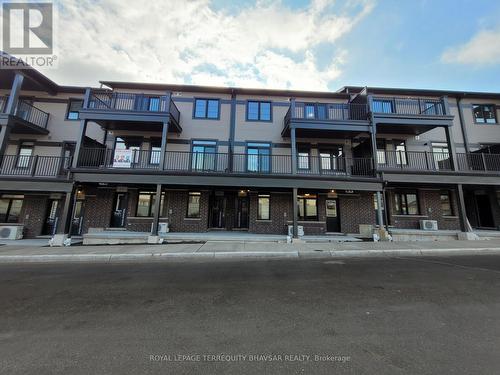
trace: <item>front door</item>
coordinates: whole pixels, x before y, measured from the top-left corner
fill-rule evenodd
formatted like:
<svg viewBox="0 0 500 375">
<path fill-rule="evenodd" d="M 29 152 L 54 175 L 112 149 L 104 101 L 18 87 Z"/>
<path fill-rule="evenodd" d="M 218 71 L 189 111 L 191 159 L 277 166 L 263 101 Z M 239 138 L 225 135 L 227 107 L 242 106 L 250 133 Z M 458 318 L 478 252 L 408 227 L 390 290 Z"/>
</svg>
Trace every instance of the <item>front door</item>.
<svg viewBox="0 0 500 375">
<path fill-rule="evenodd" d="M 225 212 L 226 200 L 224 196 L 214 195 L 213 194 L 211 203 L 210 224 L 211 228 L 220 229 L 225 228 Z"/>
<path fill-rule="evenodd" d="M 42 231 L 42 235 L 53 235 L 55 234 L 58 218 L 57 216 L 59 204 L 59 200 L 51 199 L 49 202 L 45 220 L 44 221 L 44 225 Z"/>
<path fill-rule="evenodd" d="M 247 196 L 245 197 L 237 197 L 236 206 L 236 213 L 235 228 L 240 229 L 248 229 L 249 219 L 249 197 Z"/>
<path fill-rule="evenodd" d="M 113 211 L 112 211 L 110 227 L 115 228 L 120 228 L 125 226 L 126 213 L 127 209 L 127 193 L 116 193 L 114 201 Z"/>
<path fill-rule="evenodd" d="M 84 208 L 84 200 L 83 200 L 78 199 L 75 203 L 72 220 L 71 227 L 71 234 L 74 235 L 81 235 L 82 231 L 83 222 Z"/>
<path fill-rule="evenodd" d="M 480 194 L 475 196 L 476 203 L 477 215 L 480 227 L 487 228 L 494 228 L 494 221 L 491 209 L 490 197 L 486 194 Z"/>
<path fill-rule="evenodd" d="M 326 220 L 327 232 L 340 232 L 340 220 L 338 206 L 338 199 L 326 199 Z"/>
</svg>

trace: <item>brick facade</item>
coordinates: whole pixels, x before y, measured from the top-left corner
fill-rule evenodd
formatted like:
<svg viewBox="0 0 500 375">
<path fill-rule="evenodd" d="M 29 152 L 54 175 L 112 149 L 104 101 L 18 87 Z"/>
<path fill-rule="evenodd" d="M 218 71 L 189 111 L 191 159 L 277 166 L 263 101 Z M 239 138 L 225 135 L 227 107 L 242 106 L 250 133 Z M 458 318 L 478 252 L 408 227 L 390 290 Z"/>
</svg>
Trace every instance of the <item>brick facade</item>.
<svg viewBox="0 0 500 375">
<path fill-rule="evenodd" d="M 44 226 L 48 205 L 49 196 L 41 196 L 25 195 L 19 221 L 24 224 L 24 232 L 23 234 L 24 238 L 34 238 L 41 235 Z"/>
</svg>

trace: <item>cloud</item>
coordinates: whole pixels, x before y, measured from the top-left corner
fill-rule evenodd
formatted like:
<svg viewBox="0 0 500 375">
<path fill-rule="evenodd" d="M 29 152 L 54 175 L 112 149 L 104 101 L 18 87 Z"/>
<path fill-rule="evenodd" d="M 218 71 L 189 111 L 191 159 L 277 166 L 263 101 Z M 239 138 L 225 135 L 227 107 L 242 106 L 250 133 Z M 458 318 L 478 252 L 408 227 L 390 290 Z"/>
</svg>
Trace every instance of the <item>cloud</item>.
<svg viewBox="0 0 500 375">
<path fill-rule="evenodd" d="M 46 72 L 50 77 L 63 84 L 95 84 L 99 80 L 123 80 L 284 88 L 327 89 L 329 83 L 340 75 L 346 52 L 336 47 L 336 42 L 373 9 L 373 0 L 352 0 L 338 3 L 326 0 L 314 0 L 306 7 L 293 9 L 279 1 L 257 1 L 253 6 L 244 6 L 233 12 L 215 8 L 209 0 L 162 1 L 112 0 L 100 3 L 93 0 L 67 0 L 59 3 L 57 43 L 60 69 Z M 331 61 L 318 61 L 316 49 L 330 47 L 333 55 Z"/>
<path fill-rule="evenodd" d="M 500 29 L 496 30 L 484 30 L 479 32 L 475 35 L 467 42 L 459 46 L 447 48 L 443 53 L 441 57 L 441 62 L 459 64 L 480 66 L 500 64 L 500 49 L 497 47 L 500 46 Z"/>
</svg>

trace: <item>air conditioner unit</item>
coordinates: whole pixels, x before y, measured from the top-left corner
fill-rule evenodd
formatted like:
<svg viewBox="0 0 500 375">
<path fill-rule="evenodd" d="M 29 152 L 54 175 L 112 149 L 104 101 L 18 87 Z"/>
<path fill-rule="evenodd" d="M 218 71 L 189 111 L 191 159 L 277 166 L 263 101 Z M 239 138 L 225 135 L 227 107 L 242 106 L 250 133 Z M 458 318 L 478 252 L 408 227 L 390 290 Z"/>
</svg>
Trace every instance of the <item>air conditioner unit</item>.
<svg viewBox="0 0 500 375">
<path fill-rule="evenodd" d="M 303 226 L 298 226 L 298 236 L 300 237 L 304 236 L 304 230 Z M 289 236 L 293 236 L 293 225 L 289 225 L 288 228 L 288 234 Z"/>
<path fill-rule="evenodd" d="M 23 230 L 24 226 L 22 225 L 0 225 L 0 239 L 18 240 L 23 238 Z"/>
<path fill-rule="evenodd" d="M 438 226 L 437 221 L 433 220 L 420 220 L 420 227 L 422 230 L 431 231 L 436 231 L 438 230 Z"/>
<path fill-rule="evenodd" d="M 163 223 L 159 223 L 159 233 L 168 233 L 169 231 L 169 223 L 161 222 Z"/>
</svg>

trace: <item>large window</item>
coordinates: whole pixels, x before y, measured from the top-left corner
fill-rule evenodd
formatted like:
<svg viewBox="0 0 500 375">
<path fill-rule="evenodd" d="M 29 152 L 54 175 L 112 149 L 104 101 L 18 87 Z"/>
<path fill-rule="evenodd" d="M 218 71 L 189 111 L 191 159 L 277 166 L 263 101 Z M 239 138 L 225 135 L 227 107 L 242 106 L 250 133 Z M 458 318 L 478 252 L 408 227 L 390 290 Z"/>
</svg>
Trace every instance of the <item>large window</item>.
<svg viewBox="0 0 500 375">
<path fill-rule="evenodd" d="M 217 145 L 216 141 L 200 141 L 196 140 L 192 142 L 192 160 L 191 165 L 193 170 L 202 171 L 211 171 L 215 170 L 216 166 L 216 149 Z"/>
<path fill-rule="evenodd" d="M 251 172 L 263 172 L 267 173 L 270 172 L 270 155 L 271 151 L 270 144 L 266 143 L 247 143 L 247 170 Z"/>
<path fill-rule="evenodd" d="M 297 201 L 298 206 L 299 220 L 306 221 L 315 221 L 318 219 L 317 202 L 317 196 L 309 194 L 306 194 L 298 197 L 298 203 Z"/>
<path fill-rule="evenodd" d="M 258 198 L 258 214 L 257 219 L 260 220 L 269 220 L 270 218 L 270 195 L 259 195 Z"/>
<path fill-rule="evenodd" d="M 451 196 L 451 192 L 449 191 L 441 191 L 440 194 L 440 198 L 441 212 L 443 216 L 452 216 L 453 214 L 453 210 Z"/>
<path fill-rule="evenodd" d="M 256 121 L 271 121 L 272 116 L 271 111 L 271 102 L 259 101 L 247 101 L 247 120 Z"/>
<path fill-rule="evenodd" d="M 160 163 L 161 149 L 161 139 L 159 138 L 152 138 L 150 141 L 150 158 L 149 163 L 153 165 L 157 165 Z"/>
<path fill-rule="evenodd" d="M 219 119 L 219 99 L 195 99 L 194 118 L 209 119 Z"/>
<path fill-rule="evenodd" d="M 386 143 L 384 139 L 378 139 L 376 140 L 377 150 L 377 162 L 379 165 L 383 165 L 387 163 L 386 152 Z"/>
<path fill-rule="evenodd" d="M 324 172 L 332 171 L 335 172 L 340 171 L 344 171 L 345 167 L 343 156 L 343 150 L 341 146 L 336 147 L 331 149 L 325 149 L 323 148 L 319 150 L 321 171 Z"/>
<path fill-rule="evenodd" d="M 78 120 L 79 118 L 79 111 L 82 109 L 83 105 L 83 100 L 79 99 L 70 99 L 69 102 L 68 107 L 67 114 L 66 118 L 69 120 Z"/>
<path fill-rule="evenodd" d="M 19 219 L 22 207 L 23 201 L 24 196 L 20 195 L 18 196 L 3 196 L 0 200 L 0 223 L 17 223 Z"/>
<path fill-rule="evenodd" d="M 419 215 L 419 207 L 417 195 L 417 191 L 412 191 L 408 192 L 394 192 L 394 213 L 401 215 Z"/>
<path fill-rule="evenodd" d="M 432 151 L 435 167 L 437 169 L 451 169 L 448 146 L 447 143 L 432 143 Z"/>
<path fill-rule="evenodd" d="M 393 104 L 392 100 L 388 99 L 387 100 L 383 99 L 377 99 L 373 100 L 373 112 L 380 113 L 393 113 Z"/>
<path fill-rule="evenodd" d="M 154 209 L 156 197 L 156 192 L 144 191 L 140 191 L 138 197 L 137 207 L 136 214 L 137 217 L 152 217 L 154 213 Z M 163 209 L 165 197 L 165 193 L 162 192 L 160 204 L 160 216 L 163 212 Z"/>
<path fill-rule="evenodd" d="M 188 198 L 187 211 L 186 217 L 189 218 L 200 218 L 200 203 L 201 193 L 199 192 L 189 192 Z"/>
<path fill-rule="evenodd" d="M 396 161 L 398 165 L 407 165 L 406 146 L 404 141 L 395 141 L 394 145 L 396 153 Z"/>
<path fill-rule="evenodd" d="M 495 124 L 497 123 L 496 114 L 496 106 L 493 104 L 473 104 L 473 114 L 475 123 Z"/>
<path fill-rule="evenodd" d="M 297 166 L 299 170 L 309 170 L 310 166 L 310 150 L 305 148 L 300 148 L 297 152 Z"/>
<path fill-rule="evenodd" d="M 34 143 L 32 142 L 22 142 L 19 147 L 18 151 L 17 166 L 19 168 L 28 168 L 30 165 L 31 160 L 33 153 L 34 147 Z"/>
</svg>

